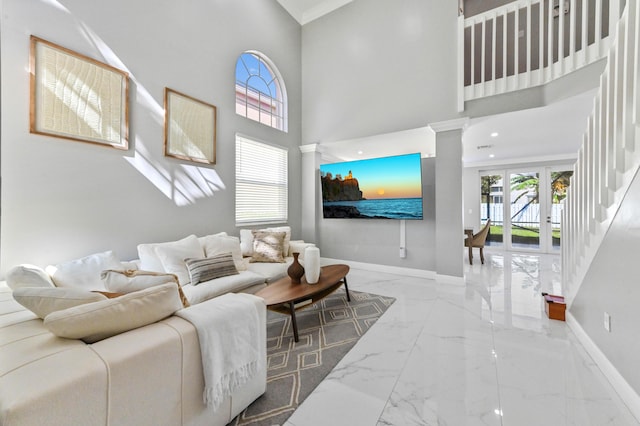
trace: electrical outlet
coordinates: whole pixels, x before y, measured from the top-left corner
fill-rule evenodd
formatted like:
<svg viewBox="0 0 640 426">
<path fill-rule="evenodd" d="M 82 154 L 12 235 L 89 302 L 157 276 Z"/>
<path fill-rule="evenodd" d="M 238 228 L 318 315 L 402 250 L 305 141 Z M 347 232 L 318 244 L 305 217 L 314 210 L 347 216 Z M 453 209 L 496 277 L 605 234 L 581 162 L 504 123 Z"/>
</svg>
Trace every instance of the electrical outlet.
<svg viewBox="0 0 640 426">
<path fill-rule="evenodd" d="M 611 332 L 611 316 L 606 312 L 604 312 L 604 327 L 606 331 Z"/>
</svg>

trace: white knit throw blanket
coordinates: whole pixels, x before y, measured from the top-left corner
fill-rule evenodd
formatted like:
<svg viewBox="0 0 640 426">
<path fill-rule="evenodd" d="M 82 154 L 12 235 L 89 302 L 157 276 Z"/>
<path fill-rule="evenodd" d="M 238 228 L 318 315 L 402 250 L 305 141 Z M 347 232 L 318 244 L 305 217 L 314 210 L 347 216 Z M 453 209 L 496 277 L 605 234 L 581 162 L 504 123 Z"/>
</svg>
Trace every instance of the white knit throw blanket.
<svg viewBox="0 0 640 426">
<path fill-rule="evenodd" d="M 182 317 L 194 325 L 198 334 L 202 357 L 205 388 L 203 396 L 205 404 L 216 410 L 224 400 L 232 394 L 236 389 L 249 381 L 257 373 L 260 354 L 260 343 L 258 326 L 259 320 L 257 308 L 250 298 L 254 296 L 229 293 L 179 311 L 175 315 Z"/>
</svg>

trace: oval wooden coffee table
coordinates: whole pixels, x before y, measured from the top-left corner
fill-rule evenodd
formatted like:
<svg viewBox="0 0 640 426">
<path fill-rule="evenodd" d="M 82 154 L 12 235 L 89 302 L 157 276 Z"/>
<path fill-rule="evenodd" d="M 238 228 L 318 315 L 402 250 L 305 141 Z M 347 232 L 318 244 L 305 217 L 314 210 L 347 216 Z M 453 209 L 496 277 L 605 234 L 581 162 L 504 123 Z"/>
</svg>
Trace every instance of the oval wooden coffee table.
<svg viewBox="0 0 640 426">
<path fill-rule="evenodd" d="M 318 284 L 308 284 L 303 276 L 300 284 L 292 283 L 288 276 L 282 278 L 270 284 L 265 288 L 258 291 L 255 295 L 264 299 L 268 309 L 277 312 L 284 314 L 289 314 L 291 318 L 295 342 L 299 341 L 297 325 L 295 312 L 320 300 L 331 294 L 344 284 L 348 302 L 350 299 L 346 276 L 350 269 L 348 265 L 340 264 L 335 265 L 328 265 L 321 268 L 319 280 Z M 303 302 L 310 301 L 305 304 Z"/>
</svg>

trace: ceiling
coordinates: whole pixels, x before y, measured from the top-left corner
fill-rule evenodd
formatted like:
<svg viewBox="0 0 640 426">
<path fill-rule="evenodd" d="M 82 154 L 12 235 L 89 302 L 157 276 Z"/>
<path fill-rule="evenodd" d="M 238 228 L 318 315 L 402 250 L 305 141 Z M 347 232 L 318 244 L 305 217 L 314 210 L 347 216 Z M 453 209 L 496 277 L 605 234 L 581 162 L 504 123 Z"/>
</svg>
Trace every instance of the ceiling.
<svg viewBox="0 0 640 426">
<path fill-rule="evenodd" d="M 302 26 L 341 7 L 353 1 L 354 0 L 277 0 Z"/>
<path fill-rule="evenodd" d="M 544 107 L 512 112 L 486 117 L 471 119 L 463 132 L 463 162 L 465 167 L 486 167 L 541 161 L 566 160 L 573 162 L 577 155 L 587 123 L 587 119 L 592 110 L 595 91 L 591 91 L 575 97 L 569 98 Z M 320 143 L 324 161 L 350 161 L 358 159 L 421 152 L 423 157 L 435 157 L 435 133 L 428 127 L 400 132 L 348 140 Z"/>
</svg>

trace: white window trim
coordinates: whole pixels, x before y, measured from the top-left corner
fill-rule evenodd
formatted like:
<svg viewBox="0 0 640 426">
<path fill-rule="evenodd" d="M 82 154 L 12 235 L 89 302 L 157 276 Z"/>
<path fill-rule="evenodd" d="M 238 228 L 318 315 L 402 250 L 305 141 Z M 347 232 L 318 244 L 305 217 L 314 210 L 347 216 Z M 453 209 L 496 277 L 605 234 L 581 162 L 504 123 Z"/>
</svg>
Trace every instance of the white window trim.
<svg viewBox="0 0 640 426">
<path fill-rule="evenodd" d="M 281 99 L 276 99 L 282 106 L 281 116 L 282 124 L 282 128 L 273 125 L 273 121 L 269 127 L 288 133 L 288 97 L 285 82 L 279 70 L 268 56 L 257 50 L 248 50 L 241 53 L 237 58 L 236 63 L 241 60 L 241 56 L 246 53 L 253 54 L 257 56 L 266 64 L 273 76 L 277 81 L 277 85 L 281 93 Z M 238 114 L 252 120 L 247 113 L 243 114 Z M 248 107 L 246 104 L 246 98 L 245 101 L 245 111 Z M 254 120 L 262 124 L 267 125 L 258 120 Z M 245 92 L 245 97 L 248 97 L 248 93 Z M 245 84 L 245 91 L 249 90 L 248 89 Z"/>
</svg>

